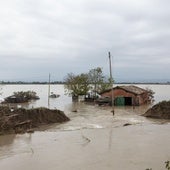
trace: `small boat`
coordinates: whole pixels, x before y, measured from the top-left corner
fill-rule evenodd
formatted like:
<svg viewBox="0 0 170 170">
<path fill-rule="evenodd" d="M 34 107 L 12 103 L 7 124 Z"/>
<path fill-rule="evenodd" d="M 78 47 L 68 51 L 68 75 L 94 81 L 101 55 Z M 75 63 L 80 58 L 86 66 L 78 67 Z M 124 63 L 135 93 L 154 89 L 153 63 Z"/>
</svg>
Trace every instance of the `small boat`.
<svg viewBox="0 0 170 170">
<path fill-rule="evenodd" d="M 49 94 L 50 99 L 51 98 L 57 98 L 61 96 L 58 94 L 54 94 L 52 91 L 50 96 Z"/>
<path fill-rule="evenodd" d="M 49 98 L 57 98 L 61 96 L 59 94 L 55 94 L 52 91 L 50 95 L 50 74 L 49 74 L 49 85 L 48 85 L 48 100 L 49 100 Z M 49 102 L 49 101 L 48 102 Z"/>
</svg>

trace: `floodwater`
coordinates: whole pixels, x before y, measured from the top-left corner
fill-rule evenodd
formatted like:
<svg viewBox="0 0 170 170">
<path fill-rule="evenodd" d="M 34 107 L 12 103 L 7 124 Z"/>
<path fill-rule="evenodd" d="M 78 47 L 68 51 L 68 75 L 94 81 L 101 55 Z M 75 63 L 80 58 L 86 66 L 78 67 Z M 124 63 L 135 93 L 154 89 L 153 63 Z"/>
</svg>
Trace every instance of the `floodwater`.
<svg viewBox="0 0 170 170">
<path fill-rule="evenodd" d="M 43 106 L 53 108 L 57 108 L 64 111 L 66 115 L 70 117 L 71 121 L 61 124 L 54 124 L 47 127 L 44 127 L 32 134 L 21 134 L 0 136 L 0 169 L 13 170 L 35 170 L 39 169 L 44 170 L 121 170 L 144 170 L 151 167 L 154 170 L 165 170 L 165 161 L 170 160 L 170 122 L 165 120 L 159 120 L 149 119 L 141 116 L 150 106 L 147 105 L 133 108 L 134 107 L 115 107 L 115 115 L 113 116 L 111 112 L 112 108 L 110 107 L 102 107 L 92 104 L 86 104 L 82 102 L 78 103 L 72 103 L 71 98 L 65 95 L 63 85 L 51 85 L 51 91 L 60 95 L 60 97 L 49 101 L 47 97 L 48 89 L 48 85 L 7 85 L 2 87 L 3 97 L 11 95 L 13 91 L 30 90 L 36 91 L 38 96 L 40 97 L 40 100 L 23 105 L 27 108 Z M 170 85 L 137 85 L 144 88 L 148 87 L 155 91 L 155 103 L 164 100 L 170 100 Z M 126 123 L 130 123 L 130 126 L 122 126 Z M 76 109 L 79 112 L 71 112 Z"/>
</svg>

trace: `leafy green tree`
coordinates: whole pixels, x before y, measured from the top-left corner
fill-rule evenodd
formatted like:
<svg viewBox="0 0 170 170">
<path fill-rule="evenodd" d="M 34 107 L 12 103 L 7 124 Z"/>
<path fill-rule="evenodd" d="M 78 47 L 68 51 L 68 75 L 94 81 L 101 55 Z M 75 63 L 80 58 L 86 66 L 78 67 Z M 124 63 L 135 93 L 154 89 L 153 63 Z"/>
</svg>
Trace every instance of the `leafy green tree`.
<svg viewBox="0 0 170 170">
<path fill-rule="evenodd" d="M 95 99 L 97 97 L 97 93 L 99 93 L 99 94 L 107 89 L 111 88 L 112 82 L 111 80 L 106 78 L 103 74 L 102 68 L 98 67 L 94 69 L 91 69 L 87 74 L 85 73 L 81 73 L 83 74 L 76 75 L 72 73 L 68 73 L 64 81 L 65 83 L 65 90 L 66 94 L 70 95 L 74 97 L 81 95 L 87 95 L 90 90 L 92 93 L 93 91 Z"/>
<path fill-rule="evenodd" d="M 94 69 L 92 69 L 90 70 L 88 76 L 89 74 L 89 79 L 90 83 L 94 86 L 93 92 L 95 93 L 95 98 L 96 96 L 96 95 L 100 88 L 100 84 L 102 84 L 104 76 L 103 75 L 102 68 L 98 67 Z"/>
<path fill-rule="evenodd" d="M 113 82 L 109 79 L 111 78 L 108 78 L 108 79 L 104 77 L 104 78 L 100 84 L 98 86 L 98 90 L 97 90 L 99 94 L 105 91 L 106 90 L 113 88 L 112 87 Z"/>
<path fill-rule="evenodd" d="M 83 73 L 79 75 L 76 75 L 72 73 L 68 73 L 65 79 L 65 87 L 64 85 L 66 93 L 73 96 L 86 95 L 89 90 L 89 81 L 88 76 L 87 74 L 83 74 Z"/>
<path fill-rule="evenodd" d="M 96 98 L 96 94 L 99 93 L 100 93 L 112 87 L 112 84 L 113 80 L 109 79 L 107 79 L 104 75 L 101 67 L 96 67 L 98 68 L 92 69 L 90 70 L 88 76 L 89 74 L 89 81 L 92 85 L 91 89 L 93 89 L 94 94 L 95 92 L 95 96 Z"/>
</svg>

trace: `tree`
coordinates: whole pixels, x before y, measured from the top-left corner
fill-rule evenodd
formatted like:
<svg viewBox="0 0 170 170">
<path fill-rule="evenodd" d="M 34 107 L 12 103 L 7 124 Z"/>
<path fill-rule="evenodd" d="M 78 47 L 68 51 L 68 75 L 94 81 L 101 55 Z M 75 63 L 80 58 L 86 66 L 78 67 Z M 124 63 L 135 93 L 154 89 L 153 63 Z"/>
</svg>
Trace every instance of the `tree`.
<svg viewBox="0 0 170 170">
<path fill-rule="evenodd" d="M 104 77 L 100 84 L 98 86 L 98 92 L 99 94 L 105 91 L 106 90 L 113 88 L 112 87 L 113 80 L 112 82 L 110 78 L 106 79 L 108 78 Z"/>
<path fill-rule="evenodd" d="M 72 73 L 68 73 L 64 81 L 65 83 L 65 90 L 66 94 L 70 95 L 73 97 L 77 97 L 81 95 L 86 95 L 90 92 L 91 92 L 95 95 L 90 96 L 91 98 L 95 98 L 97 97 L 97 93 L 99 94 L 107 89 L 111 88 L 112 82 L 110 79 L 108 79 L 103 75 L 102 68 L 98 67 L 94 69 L 91 69 L 87 74 L 85 73 L 81 73 L 83 74 L 76 75 Z"/>
<path fill-rule="evenodd" d="M 146 91 L 148 92 L 148 99 L 147 100 L 151 102 L 155 101 L 154 100 L 154 96 L 155 92 L 151 89 L 148 87 L 146 87 Z"/>
<path fill-rule="evenodd" d="M 99 84 L 101 84 L 103 80 L 104 77 L 102 72 L 102 68 L 98 67 L 94 69 L 92 69 L 90 70 L 88 76 L 89 74 L 89 79 L 90 83 L 94 86 L 94 90 L 93 90 L 95 94 L 95 98 L 97 93 L 97 92 L 99 89 Z"/>
<path fill-rule="evenodd" d="M 103 72 L 101 67 L 96 67 L 98 68 L 92 69 L 90 70 L 88 76 L 89 74 L 89 81 L 93 86 L 92 88 L 95 94 L 95 98 L 98 92 L 99 93 L 100 93 L 106 90 L 107 89 L 111 88 L 112 82 L 110 78 L 108 80 L 103 74 Z"/>
<path fill-rule="evenodd" d="M 68 73 L 65 79 L 65 87 L 64 85 L 66 93 L 73 96 L 86 95 L 89 90 L 89 82 L 88 75 L 86 74 L 82 74 L 84 73 L 77 75 L 76 75 L 72 73 Z"/>
</svg>

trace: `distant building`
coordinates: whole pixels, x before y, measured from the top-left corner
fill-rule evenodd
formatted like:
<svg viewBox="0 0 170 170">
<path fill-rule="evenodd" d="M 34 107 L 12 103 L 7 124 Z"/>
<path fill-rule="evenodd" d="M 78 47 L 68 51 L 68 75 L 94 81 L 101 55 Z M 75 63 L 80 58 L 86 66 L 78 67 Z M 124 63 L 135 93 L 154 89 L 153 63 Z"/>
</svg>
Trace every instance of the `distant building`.
<svg viewBox="0 0 170 170">
<path fill-rule="evenodd" d="M 111 98 L 112 96 L 112 90 L 113 90 L 114 105 L 117 106 L 127 106 L 125 105 L 133 106 L 137 106 L 149 103 L 150 101 L 149 92 L 146 90 L 136 86 L 131 85 L 129 86 L 118 86 L 112 89 L 103 92 L 99 95 L 104 98 Z"/>
</svg>

